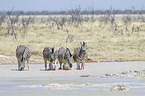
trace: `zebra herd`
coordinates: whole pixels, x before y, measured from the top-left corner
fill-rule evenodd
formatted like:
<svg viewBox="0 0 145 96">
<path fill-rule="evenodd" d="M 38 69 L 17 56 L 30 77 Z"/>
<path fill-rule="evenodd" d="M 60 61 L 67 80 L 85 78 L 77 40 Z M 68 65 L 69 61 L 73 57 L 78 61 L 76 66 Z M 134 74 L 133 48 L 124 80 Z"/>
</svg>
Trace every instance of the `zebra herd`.
<svg viewBox="0 0 145 96">
<path fill-rule="evenodd" d="M 81 70 L 84 69 L 85 61 L 87 57 L 86 46 L 87 42 L 80 42 L 81 46 L 82 47 L 76 47 L 78 48 L 74 49 L 74 53 L 72 54 L 70 50 L 68 49 L 70 48 L 64 47 L 60 47 L 58 51 L 53 47 L 54 48 L 49 47 L 45 47 L 43 51 L 43 57 L 45 64 L 45 70 L 53 70 L 55 69 L 53 64 L 55 61 L 55 65 L 57 60 L 58 61 L 60 65 L 59 70 L 64 69 L 62 70 L 67 70 L 72 68 L 73 64 L 72 66 L 73 59 L 77 64 L 77 70 Z M 18 63 L 18 69 L 19 71 L 23 71 L 25 67 L 25 63 L 27 60 L 28 71 L 29 69 L 29 61 L 31 54 L 29 48 L 24 45 L 18 45 L 16 51 L 16 55 Z M 47 61 L 49 61 L 49 68 L 47 68 Z"/>
</svg>

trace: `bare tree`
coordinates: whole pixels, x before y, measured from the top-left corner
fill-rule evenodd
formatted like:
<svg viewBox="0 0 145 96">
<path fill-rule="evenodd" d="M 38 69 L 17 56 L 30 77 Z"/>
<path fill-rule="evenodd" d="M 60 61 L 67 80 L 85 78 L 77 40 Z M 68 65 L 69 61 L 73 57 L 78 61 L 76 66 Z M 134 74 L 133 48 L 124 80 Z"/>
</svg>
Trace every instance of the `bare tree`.
<svg viewBox="0 0 145 96">
<path fill-rule="evenodd" d="M 23 31 L 22 35 L 23 39 L 26 34 L 26 32 L 30 23 L 31 19 L 31 17 L 27 18 L 22 18 L 21 23 L 22 21 L 22 27 Z"/>
<path fill-rule="evenodd" d="M 70 33 L 70 32 L 66 27 L 66 31 L 64 28 L 64 30 L 67 34 L 66 42 L 72 42 L 73 41 L 73 37 Z"/>
<path fill-rule="evenodd" d="M 15 31 L 15 24 L 18 22 L 19 18 L 20 15 L 18 14 L 12 14 L 13 12 L 14 6 L 10 12 L 7 12 L 8 17 L 9 19 L 7 23 L 8 24 L 8 28 L 6 29 L 8 29 L 8 33 L 6 34 L 10 34 L 15 37 L 16 40 L 17 38 Z"/>
<path fill-rule="evenodd" d="M 140 11 L 139 13 L 141 17 L 141 21 L 144 22 L 145 22 L 145 20 L 142 12 Z"/>
<path fill-rule="evenodd" d="M 94 7 L 92 4 L 91 16 L 91 22 L 95 22 L 96 21 L 95 17 L 95 12 Z M 99 15 L 97 14 L 96 14 L 97 17 Z"/>
<path fill-rule="evenodd" d="M 128 28 L 128 24 L 129 26 L 131 24 L 131 20 L 132 20 L 131 16 L 129 14 L 126 16 L 122 17 L 122 19 L 125 25 L 125 31 L 129 36 L 130 33 Z"/>
<path fill-rule="evenodd" d="M 119 34 L 123 35 L 123 30 L 121 30 L 119 29 L 117 24 L 115 22 L 114 25 L 113 33 L 115 36 Z"/>
<path fill-rule="evenodd" d="M 109 10 L 107 10 L 104 15 L 99 18 L 99 21 L 105 23 L 105 24 L 109 22 L 110 14 L 111 14 Z"/>
<path fill-rule="evenodd" d="M 78 8 L 74 9 L 73 9 L 70 11 L 72 24 L 74 24 L 76 27 L 81 24 L 82 20 L 81 9 L 80 5 Z"/>
<path fill-rule="evenodd" d="M 0 25 L 4 22 L 6 15 L 4 12 L 1 12 L 0 15 Z"/>
<path fill-rule="evenodd" d="M 132 33 L 137 32 L 138 32 L 139 34 L 140 30 L 139 26 L 137 26 L 133 25 L 132 28 Z"/>
<path fill-rule="evenodd" d="M 57 25 L 57 29 L 60 29 L 58 30 L 63 29 L 63 27 L 66 22 L 66 18 L 64 17 L 60 18 L 61 19 L 57 18 L 54 18 L 53 20 L 56 24 Z"/>
</svg>

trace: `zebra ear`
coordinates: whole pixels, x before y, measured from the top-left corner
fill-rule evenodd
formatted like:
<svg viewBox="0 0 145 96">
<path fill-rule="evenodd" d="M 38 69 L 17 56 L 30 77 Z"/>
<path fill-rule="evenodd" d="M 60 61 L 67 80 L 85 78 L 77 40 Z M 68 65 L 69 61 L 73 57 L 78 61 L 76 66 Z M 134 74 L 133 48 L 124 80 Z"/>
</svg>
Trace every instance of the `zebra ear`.
<svg viewBox="0 0 145 96">
<path fill-rule="evenodd" d="M 52 49 L 52 53 L 54 53 L 54 46 Z"/>
<path fill-rule="evenodd" d="M 70 53 L 70 57 L 73 57 L 73 54 Z"/>
<path fill-rule="evenodd" d="M 88 42 L 83 42 L 82 46 L 83 45 L 84 47 L 87 43 Z"/>
<path fill-rule="evenodd" d="M 82 45 L 82 42 L 79 43 Z"/>
</svg>

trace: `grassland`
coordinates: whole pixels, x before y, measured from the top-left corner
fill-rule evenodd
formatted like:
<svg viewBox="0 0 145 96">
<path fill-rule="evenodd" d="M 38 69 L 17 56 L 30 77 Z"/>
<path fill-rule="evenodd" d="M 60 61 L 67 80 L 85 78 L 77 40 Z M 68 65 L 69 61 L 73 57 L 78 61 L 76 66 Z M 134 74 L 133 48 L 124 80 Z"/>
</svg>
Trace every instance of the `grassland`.
<svg viewBox="0 0 145 96">
<path fill-rule="evenodd" d="M 80 45 L 80 41 L 84 41 L 87 42 L 87 51 L 89 58 L 91 62 L 98 62 L 98 61 L 102 62 L 127 61 L 145 61 L 145 22 L 131 22 L 127 24 L 128 28 L 128 32 L 124 31 L 126 26 L 120 18 L 124 15 L 117 15 L 116 17 L 116 21 L 115 21 L 118 26 L 117 28 L 123 32 L 121 32 L 115 33 L 112 27 L 111 28 L 111 23 L 106 23 L 97 21 L 93 22 L 87 21 L 89 22 L 83 22 L 78 26 L 77 27 L 66 23 L 63 29 L 57 29 L 57 27 L 51 28 L 51 29 L 48 27 L 50 23 L 44 23 L 38 22 L 31 24 L 30 24 L 25 37 L 23 38 L 21 35 L 22 32 L 18 30 L 15 31 L 17 35 L 17 39 L 14 39 L 14 37 L 10 35 L 5 35 L 7 32 L 7 27 L 6 23 L 3 23 L 0 27 L 0 55 L 7 56 L 7 58 L 3 57 L 0 57 L 0 64 L 16 64 L 17 62 L 15 55 L 15 50 L 18 45 L 22 44 L 28 46 L 31 51 L 32 55 L 31 58 L 30 63 L 41 64 L 43 63 L 42 52 L 45 46 L 46 47 L 54 47 L 58 49 L 63 46 L 70 48 L 71 52 L 73 53 L 74 48 L 79 47 Z M 138 32 L 131 33 L 132 27 L 133 25 L 137 26 L 141 29 L 140 30 L 139 34 Z M 74 41 L 70 41 L 66 42 L 66 38 L 68 37 L 67 31 L 65 30 L 68 30 L 70 35 L 73 40 Z M 43 16 L 35 16 L 38 20 Z"/>
</svg>

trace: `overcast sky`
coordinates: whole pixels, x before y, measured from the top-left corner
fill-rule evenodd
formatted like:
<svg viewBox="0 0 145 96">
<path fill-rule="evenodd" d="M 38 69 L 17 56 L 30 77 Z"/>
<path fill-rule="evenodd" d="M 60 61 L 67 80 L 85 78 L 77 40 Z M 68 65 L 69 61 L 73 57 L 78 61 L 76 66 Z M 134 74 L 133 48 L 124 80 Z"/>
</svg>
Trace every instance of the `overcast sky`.
<svg viewBox="0 0 145 96">
<path fill-rule="evenodd" d="M 93 7 L 95 8 L 93 9 L 109 9 L 111 5 L 114 9 L 131 9 L 133 7 L 136 9 L 141 9 L 141 8 L 145 9 L 145 0 L 0 0 L 0 8 L 1 12 L 3 10 L 7 11 L 5 10 L 11 10 L 14 5 L 14 10 L 32 11 L 39 11 L 46 10 L 50 11 L 59 10 L 68 10 L 74 8 L 75 8 L 80 5 L 82 9 L 89 9 Z"/>
</svg>

